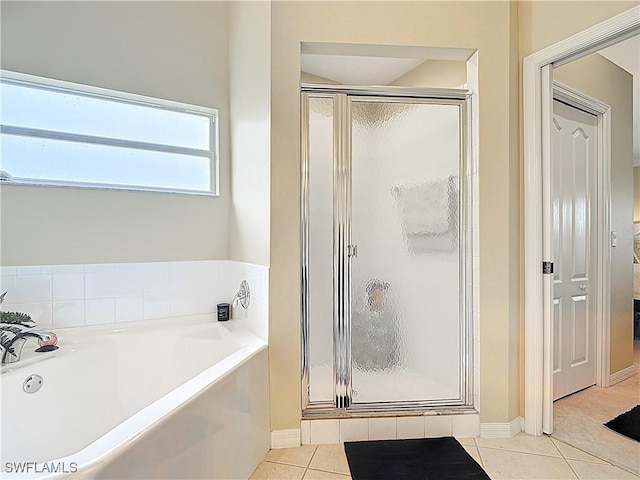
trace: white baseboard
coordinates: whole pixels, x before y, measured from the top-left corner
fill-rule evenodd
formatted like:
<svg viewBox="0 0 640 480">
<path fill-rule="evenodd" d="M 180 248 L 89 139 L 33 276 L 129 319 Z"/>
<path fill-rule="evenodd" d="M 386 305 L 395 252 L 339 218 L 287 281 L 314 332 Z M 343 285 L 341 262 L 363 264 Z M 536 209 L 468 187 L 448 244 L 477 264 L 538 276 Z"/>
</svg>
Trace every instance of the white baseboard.
<svg viewBox="0 0 640 480">
<path fill-rule="evenodd" d="M 480 436 L 484 438 L 509 438 L 518 434 L 522 429 L 523 421 L 523 417 L 517 417 L 508 423 L 480 423 Z"/>
<path fill-rule="evenodd" d="M 636 372 L 636 368 L 632 365 L 628 367 L 615 373 L 610 375 L 609 380 L 609 386 L 619 383 L 633 376 Z"/>
<path fill-rule="evenodd" d="M 300 436 L 301 432 L 300 429 L 288 429 L 284 430 L 277 430 L 271 432 L 271 449 L 290 448 L 296 447 L 300 446 Z"/>
</svg>

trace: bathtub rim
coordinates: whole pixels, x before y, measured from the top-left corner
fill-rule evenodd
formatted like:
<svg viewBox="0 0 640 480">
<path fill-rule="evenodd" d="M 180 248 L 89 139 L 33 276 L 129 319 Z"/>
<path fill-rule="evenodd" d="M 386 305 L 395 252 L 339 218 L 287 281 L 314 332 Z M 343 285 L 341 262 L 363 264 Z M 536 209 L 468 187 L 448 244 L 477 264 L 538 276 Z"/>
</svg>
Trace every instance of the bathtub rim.
<svg viewBox="0 0 640 480">
<path fill-rule="evenodd" d="M 147 319 L 128 322 L 113 323 L 89 325 L 49 329 L 58 336 L 58 344 L 60 348 L 54 351 L 41 353 L 36 356 L 32 356 L 14 363 L 0 365 L 0 379 L 6 375 L 14 374 L 22 370 L 26 370 L 41 363 L 55 358 L 69 355 L 69 347 L 74 348 L 78 340 L 76 333 L 81 333 L 82 346 L 104 335 L 116 335 L 136 333 L 149 328 L 156 330 L 168 328 L 177 330 L 194 326 L 199 326 L 208 324 L 217 325 L 231 333 L 240 346 L 244 346 L 255 341 L 254 337 L 259 336 L 245 325 L 229 322 L 218 322 L 216 314 L 209 313 L 207 314 L 196 314 L 179 317 L 167 317 L 155 319 Z M 66 336 L 71 332 L 71 340 Z"/>
</svg>

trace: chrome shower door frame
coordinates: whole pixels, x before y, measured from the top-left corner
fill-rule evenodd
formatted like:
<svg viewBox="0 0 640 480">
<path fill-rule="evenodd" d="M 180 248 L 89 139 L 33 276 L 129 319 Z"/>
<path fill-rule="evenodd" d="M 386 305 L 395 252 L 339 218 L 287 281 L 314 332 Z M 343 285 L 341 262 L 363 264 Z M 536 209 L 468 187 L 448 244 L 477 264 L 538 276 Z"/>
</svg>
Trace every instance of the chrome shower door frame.
<svg viewBox="0 0 640 480">
<path fill-rule="evenodd" d="M 301 274 L 302 360 L 302 414 L 304 418 L 389 415 L 422 413 L 427 410 L 456 411 L 474 410 L 473 399 L 473 354 L 472 247 L 473 243 L 471 193 L 471 91 L 462 89 L 410 89 L 402 87 L 362 87 L 316 84 L 302 84 L 301 91 L 301 235 L 302 269 Z M 460 106 L 460 192 L 459 241 L 460 289 L 459 308 L 461 361 L 460 366 L 460 398 L 438 400 L 352 403 L 351 386 L 352 373 L 351 356 L 351 143 L 350 116 L 351 104 L 358 101 L 392 103 L 400 103 L 409 100 L 413 103 Z M 314 402 L 310 401 L 309 330 L 309 137 L 308 121 L 309 115 L 309 98 L 332 98 L 334 107 L 333 184 L 333 357 L 334 402 Z"/>
</svg>

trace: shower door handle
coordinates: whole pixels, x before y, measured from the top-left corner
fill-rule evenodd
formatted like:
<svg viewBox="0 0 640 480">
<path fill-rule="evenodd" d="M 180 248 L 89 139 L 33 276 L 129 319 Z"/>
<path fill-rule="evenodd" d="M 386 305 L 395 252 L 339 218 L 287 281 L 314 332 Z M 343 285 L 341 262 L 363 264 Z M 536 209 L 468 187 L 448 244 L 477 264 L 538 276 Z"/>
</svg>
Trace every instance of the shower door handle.
<svg viewBox="0 0 640 480">
<path fill-rule="evenodd" d="M 357 250 L 357 245 L 348 245 L 347 248 L 348 252 L 348 257 L 351 258 L 357 258 L 357 254 L 358 248 Z"/>
</svg>

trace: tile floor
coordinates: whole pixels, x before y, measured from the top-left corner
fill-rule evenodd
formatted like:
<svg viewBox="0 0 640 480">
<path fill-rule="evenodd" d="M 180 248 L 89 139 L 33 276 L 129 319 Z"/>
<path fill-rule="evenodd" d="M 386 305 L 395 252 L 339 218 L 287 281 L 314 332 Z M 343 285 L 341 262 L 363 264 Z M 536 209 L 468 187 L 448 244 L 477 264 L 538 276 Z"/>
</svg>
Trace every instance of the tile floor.
<svg viewBox="0 0 640 480">
<path fill-rule="evenodd" d="M 260 463 L 251 477 L 251 480 L 263 479 L 274 480 L 345 480 L 351 478 L 343 444 L 326 444 L 324 445 L 304 445 L 294 448 L 270 450 L 264 460 Z"/>
<path fill-rule="evenodd" d="M 640 373 L 608 390 L 594 387 L 554 403 L 555 432 L 553 436 L 533 437 L 522 433 L 510 439 L 457 438 L 467 451 L 485 470 L 492 479 L 583 479 L 596 480 L 640 479 L 636 474 L 640 460 L 640 444 L 613 433 L 602 426 L 603 422 L 627 410 L 640 401 Z M 252 480 L 342 480 L 351 479 L 343 444 L 327 444 L 323 445 L 305 445 L 295 448 L 271 450 L 252 475 Z M 636 341 L 634 351 L 636 368 L 640 371 L 640 342 Z"/>
<path fill-rule="evenodd" d="M 638 476 L 558 440 L 546 436 L 534 437 L 522 433 L 509 439 L 457 438 L 469 454 L 480 463 L 492 479 L 600 479 L 604 480 L 631 479 L 640 479 Z M 305 445 L 295 448 L 271 450 L 252 475 L 251 480 L 345 480 L 351 478 L 342 443 L 325 445 Z"/>
<path fill-rule="evenodd" d="M 640 403 L 640 373 L 636 373 L 633 377 L 608 388 L 594 386 L 554 402 L 554 431 L 552 437 L 603 459 L 636 474 L 640 474 L 640 443 L 613 432 L 602 424 Z M 640 371 L 640 341 L 635 342 L 635 364 L 637 371 Z"/>
</svg>

